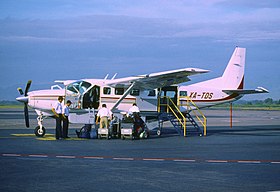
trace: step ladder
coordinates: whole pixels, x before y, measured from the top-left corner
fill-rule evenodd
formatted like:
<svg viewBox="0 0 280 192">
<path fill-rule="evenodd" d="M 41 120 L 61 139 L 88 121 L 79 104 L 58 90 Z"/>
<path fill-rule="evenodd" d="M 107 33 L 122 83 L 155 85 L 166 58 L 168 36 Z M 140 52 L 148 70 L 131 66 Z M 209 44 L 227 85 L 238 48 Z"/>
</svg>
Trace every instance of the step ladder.
<svg viewBox="0 0 280 192">
<path fill-rule="evenodd" d="M 164 121 L 170 121 L 173 126 L 178 133 L 180 135 L 185 136 L 193 134 L 197 134 L 201 136 L 203 135 L 206 136 L 206 118 L 198 108 L 190 99 L 191 98 L 183 97 L 178 98 L 183 100 L 178 100 L 179 105 L 176 105 L 174 101 L 170 98 L 165 96 L 164 97 L 160 97 L 158 103 L 158 109 L 159 117 L 158 115 L 160 131 L 161 129 Z M 183 107 L 188 110 L 180 111 L 180 107 Z M 197 122 L 199 122 L 203 128 L 204 129 L 201 128 Z M 199 110 L 199 116 L 198 114 L 195 110 Z M 163 101 L 165 102 L 160 102 Z"/>
</svg>

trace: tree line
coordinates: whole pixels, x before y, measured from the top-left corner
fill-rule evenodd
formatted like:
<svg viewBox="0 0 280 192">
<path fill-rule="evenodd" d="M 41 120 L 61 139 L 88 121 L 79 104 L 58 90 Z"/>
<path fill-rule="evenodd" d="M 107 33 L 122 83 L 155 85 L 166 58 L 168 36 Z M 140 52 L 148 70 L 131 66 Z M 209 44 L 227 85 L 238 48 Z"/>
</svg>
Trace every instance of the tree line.
<svg viewBox="0 0 280 192">
<path fill-rule="evenodd" d="M 280 99 L 278 100 L 274 100 L 271 98 L 267 98 L 263 100 L 248 100 L 250 101 L 242 100 L 237 101 L 233 104 L 238 105 L 280 105 Z"/>
</svg>

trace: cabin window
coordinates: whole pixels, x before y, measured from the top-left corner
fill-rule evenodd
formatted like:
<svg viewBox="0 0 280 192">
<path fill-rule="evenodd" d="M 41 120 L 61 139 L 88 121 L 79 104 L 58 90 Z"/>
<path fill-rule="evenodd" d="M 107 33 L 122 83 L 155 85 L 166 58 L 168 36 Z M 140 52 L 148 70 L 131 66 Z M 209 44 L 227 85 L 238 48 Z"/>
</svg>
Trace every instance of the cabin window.
<svg viewBox="0 0 280 192">
<path fill-rule="evenodd" d="M 179 92 L 180 96 L 187 96 L 187 91 L 181 91 Z"/>
<path fill-rule="evenodd" d="M 141 95 L 144 97 L 155 97 L 156 95 L 156 91 L 154 90 L 144 90 Z"/>
<path fill-rule="evenodd" d="M 166 91 L 166 97 L 173 98 L 175 98 L 176 94 L 176 92 L 172 91 Z"/>
<path fill-rule="evenodd" d="M 154 97 L 155 95 L 156 97 L 156 91 L 154 90 L 150 90 L 148 94 L 148 96 Z"/>
<path fill-rule="evenodd" d="M 103 90 L 103 94 L 108 95 L 112 94 L 111 93 L 111 88 L 109 87 L 104 87 Z"/>
<path fill-rule="evenodd" d="M 131 90 L 130 95 L 135 96 L 139 96 L 140 94 L 140 90 L 138 89 L 132 89 L 132 92 Z"/>
<path fill-rule="evenodd" d="M 123 95 L 124 93 L 124 88 L 115 88 L 115 95 Z"/>
</svg>

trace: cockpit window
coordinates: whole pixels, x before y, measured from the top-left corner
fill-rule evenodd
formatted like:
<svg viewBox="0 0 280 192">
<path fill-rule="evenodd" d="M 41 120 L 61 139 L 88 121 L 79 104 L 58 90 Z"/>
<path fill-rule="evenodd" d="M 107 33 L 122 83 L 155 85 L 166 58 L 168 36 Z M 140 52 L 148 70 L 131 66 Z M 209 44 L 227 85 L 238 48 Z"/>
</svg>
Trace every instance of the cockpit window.
<svg viewBox="0 0 280 192">
<path fill-rule="evenodd" d="M 75 82 L 67 86 L 67 90 L 72 92 L 74 93 L 78 93 L 83 94 L 91 85 L 90 83 L 83 81 L 77 81 L 79 82 Z"/>
<path fill-rule="evenodd" d="M 78 88 L 77 88 L 72 84 L 71 84 L 67 86 L 67 90 L 70 91 L 74 93 L 78 93 Z"/>
</svg>

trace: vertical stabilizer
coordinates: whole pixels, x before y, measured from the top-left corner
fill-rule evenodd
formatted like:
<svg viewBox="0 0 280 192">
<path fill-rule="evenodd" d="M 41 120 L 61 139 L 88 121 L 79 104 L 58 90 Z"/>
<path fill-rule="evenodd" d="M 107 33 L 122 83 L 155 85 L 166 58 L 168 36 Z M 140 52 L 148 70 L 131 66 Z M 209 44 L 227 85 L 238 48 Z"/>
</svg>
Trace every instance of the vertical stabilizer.
<svg viewBox="0 0 280 192">
<path fill-rule="evenodd" d="M 244 48 L 236 47 L 228 64 L 222 76 L 223 87 L 230 89 L 243 89 L 244 77 L 245 59 L 246 49 Z"/>
</svg>

